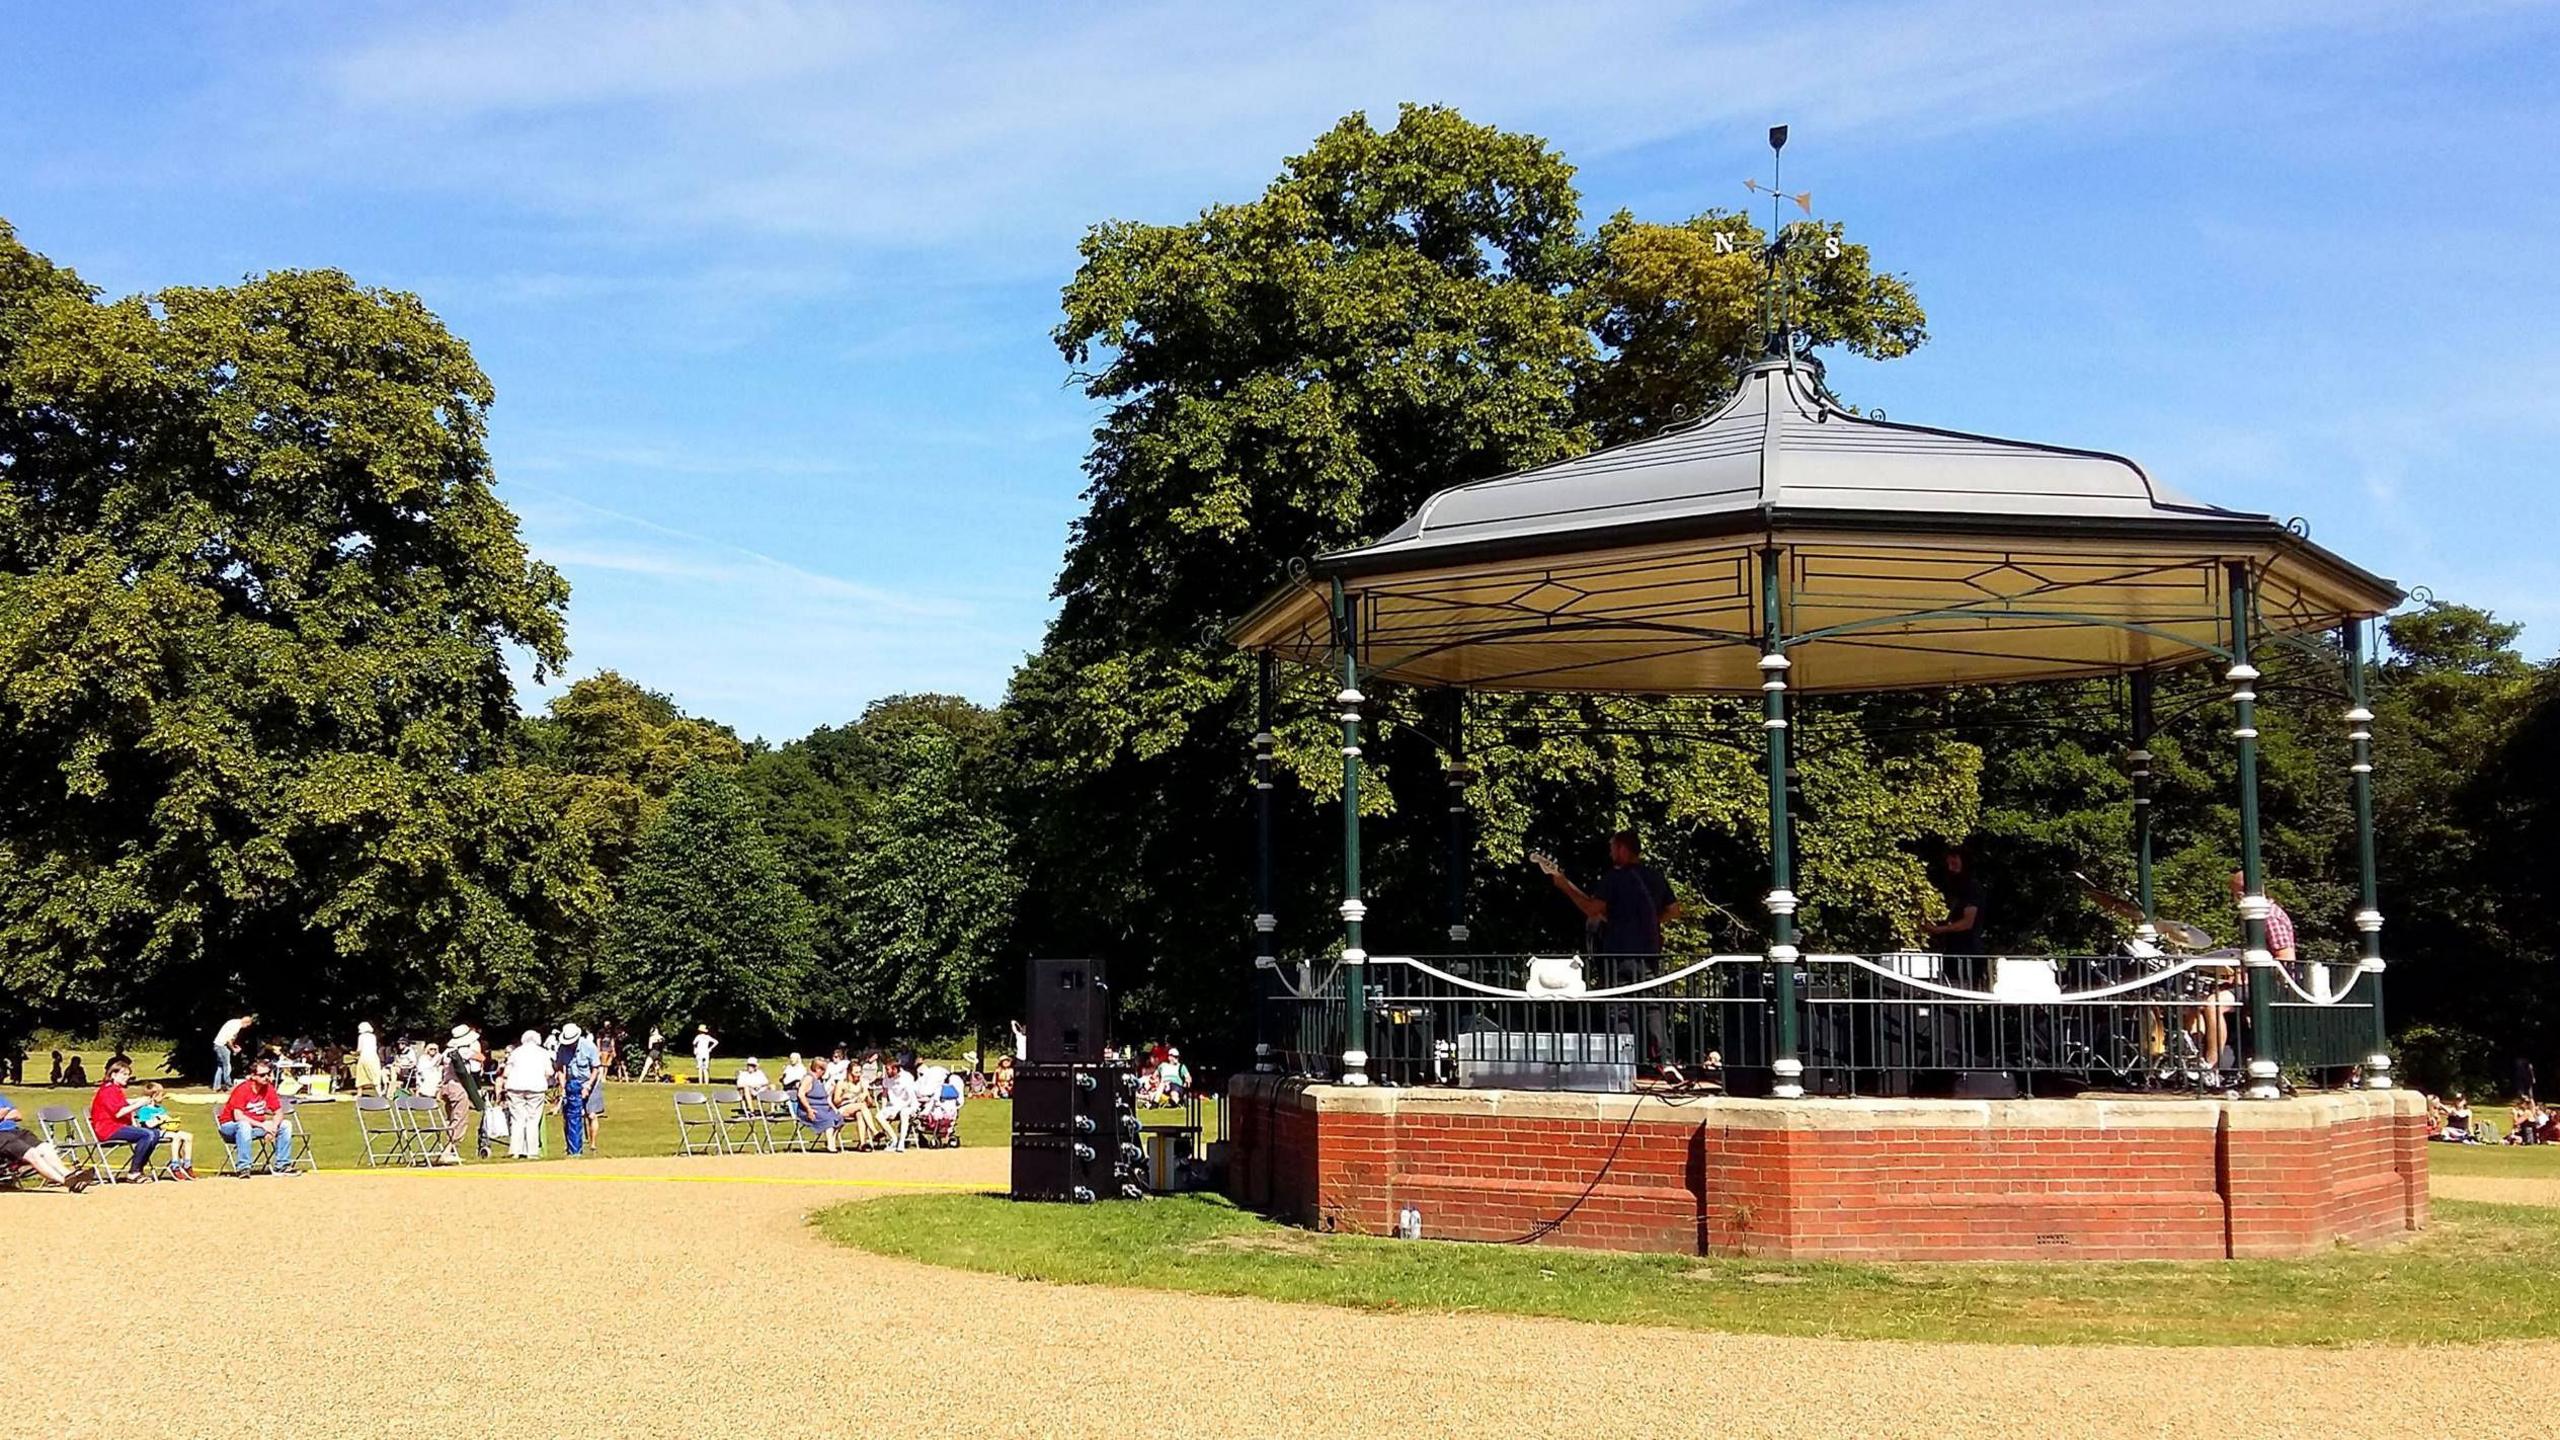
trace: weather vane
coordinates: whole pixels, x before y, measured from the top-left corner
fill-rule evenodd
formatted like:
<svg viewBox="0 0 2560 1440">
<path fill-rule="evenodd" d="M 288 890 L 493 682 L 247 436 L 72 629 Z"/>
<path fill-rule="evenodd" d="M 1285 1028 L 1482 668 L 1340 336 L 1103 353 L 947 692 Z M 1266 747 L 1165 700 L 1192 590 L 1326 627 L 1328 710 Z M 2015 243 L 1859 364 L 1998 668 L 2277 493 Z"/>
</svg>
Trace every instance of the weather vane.
<svg viewBox="0 0 2560 1440">
<path fill-rule="evenodd" d="M 1808 220 L 1812 217 L 1811 190 L 1788 195 L 1780 184 L 1782 152 L 1790 133 L 1787 125 L 1770 127 L 1767 138 L 1772 152 L 1772 178 L 1765 186 L 1755 178 L 1745 178 L 1745 189 L 1755 196 L 1766 193 L 1772 204 L 1772 221 L 1764 254 L 1764 333 L 1769 353 L 1792 353 L 1792 336 L 1784 332 L 1778 311 L 1779 263 L 1783 257 L 1786 238 L 1781 205 L 1791 200 Z M 1842 252 L 1840 236 L 1827 233 L 1823 237 L 1823 258 L 1836 260 Z M 1735 245 L 1731 233 L 1718 230 L 1714 239 L 1716 253 L 1732 254 Z"/>
</svg>

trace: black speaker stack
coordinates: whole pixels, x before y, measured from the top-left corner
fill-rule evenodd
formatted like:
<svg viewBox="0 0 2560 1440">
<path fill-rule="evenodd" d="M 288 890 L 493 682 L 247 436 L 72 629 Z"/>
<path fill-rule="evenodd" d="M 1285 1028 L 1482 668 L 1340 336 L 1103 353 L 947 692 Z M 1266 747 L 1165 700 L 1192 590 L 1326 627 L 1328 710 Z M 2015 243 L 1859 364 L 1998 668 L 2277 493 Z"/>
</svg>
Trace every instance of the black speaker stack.
<svg viewBox="0 0 2560 1440">
<path fill-rule="evenodd" d="M 1016 1066 L 1013 1101 L 1012 1197 L 1019 1200 L 1084 1202 L 1144 1196 L 1146 1171 L 1135 1104 L 1137 1078 L 1125 1066 L 1102 1063 L 1109 1033 L 1110 1002 L 1101 964 L 1090 960 L 1033 960 L 1026 1020 L 1028 1060 Z"/>
</svg>

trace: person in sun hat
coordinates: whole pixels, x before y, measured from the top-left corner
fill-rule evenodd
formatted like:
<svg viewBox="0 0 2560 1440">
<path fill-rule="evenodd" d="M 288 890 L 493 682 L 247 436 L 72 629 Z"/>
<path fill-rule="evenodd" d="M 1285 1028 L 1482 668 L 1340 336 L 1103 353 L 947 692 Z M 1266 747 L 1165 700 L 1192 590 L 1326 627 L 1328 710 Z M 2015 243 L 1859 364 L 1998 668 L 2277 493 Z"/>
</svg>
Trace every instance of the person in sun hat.
<svg viewBox="0 0 2560 1440">
<path fill-rule="evenodd" d="M 708 1085 L 710 1081 L 710 1057 L 719 1044 L 705 1024 L 698 1024 L 692 1043 L 692 1051 L 695 1060 L 696 1080 L 697 1085 Z"/>
<path fill-rule="evenodd" d="M 583 1154 L 586 1148 L 587 1124 L 590 1112 L 589 1088 L 594 1084 L 601 1059 L 594 1041 L 573 1022 L 560 1026 L 556 1057 L 563 1085 L 562 1106 L 566 1152 L 573 1156 Z"/>
<path fill-rule="evenodd" d="M 456 1026 L 453 1037 L 443 1049 L 432 1052 L 436 1085 L 431 1093 L 437 1101 L 448 1145 L 436 1159 L 439 1164 L 460 1164 L 462 1159 L 461 1147 L 473 1130 L 479 1103 L 475 1070 L 477 1038 L 468 1026 Z"/>
<path fill-rule="evenodd" d="M 357 1028 L 356 1055 L 352 1070 L 353 1086 L 360 1095 L 377 1095 L 383 1090 L 383 1077 L 378 1036 L 370 1022 L 360 1022 Z"/>
</svg>

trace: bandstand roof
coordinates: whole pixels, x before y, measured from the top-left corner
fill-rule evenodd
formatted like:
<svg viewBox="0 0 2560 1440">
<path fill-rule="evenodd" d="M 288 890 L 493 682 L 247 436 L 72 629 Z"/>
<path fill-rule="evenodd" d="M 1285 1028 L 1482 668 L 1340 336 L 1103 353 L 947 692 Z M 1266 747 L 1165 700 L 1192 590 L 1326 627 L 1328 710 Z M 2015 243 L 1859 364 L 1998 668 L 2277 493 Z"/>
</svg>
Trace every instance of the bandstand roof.
<svg viewBox="0 0 2560 1440">
<path fill-rule="evenodd" d="M 2258 631 L 2309 631 L 2388 611 L 2403 593 L 2269 516 L 2205 505 L 2161 485 L 2126 457 L 1863 417 L 1832 400 L 1811 360 L 1774 357 L 1750 368 L 1730 402 L 1703 420 L 1583 456 L 1446 490 L 1375 544 L 1325 555 L 1235 627 L 1238 643 L 1315 665 L 1336 654 L 1330 588 L 1339 579 L 1356 608 L 1362 673 L 1415 684 L 1487 689 L 1694 693 L 1759 691 L 1762 556 L 1779 567 L 1791 690 L 1850 691 L 2106 675 L 2228 653 L 2231 565 L 2245 565 L 2255 587 Z"/>
</svg>

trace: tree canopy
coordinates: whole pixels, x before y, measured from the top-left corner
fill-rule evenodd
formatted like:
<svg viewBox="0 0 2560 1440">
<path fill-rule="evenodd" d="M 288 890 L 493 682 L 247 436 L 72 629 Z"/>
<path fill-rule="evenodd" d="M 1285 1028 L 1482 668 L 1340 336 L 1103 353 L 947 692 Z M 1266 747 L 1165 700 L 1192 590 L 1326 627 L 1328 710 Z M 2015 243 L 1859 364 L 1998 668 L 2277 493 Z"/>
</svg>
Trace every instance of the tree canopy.
<svg viewBox="0 0 2560 1440">
<path fill-rule="evenodd" d="M 600 979 L 608 1008 L 630 1020 L 774 1033 L 805 1011 L 818 980 L 810 903 L 793 885 L 744 788 L 725 770 L 701 766 L 687 773 L 641 844 L 625 882 L 610 952 Z"/>
<path fill-rule="evenodd" d="M 495 497 L 482 420 L 492 391 L 465 347 L 410 295 L 364 288 L 336 271 L 284 271 L 223 288 L 181 288 L 110 302 L 0 228 L 0 735 L 0 971 L 13 989 L 105 1017 L 198 1022 L 241 992 L 373 1000 L 519 985 L 542 964 L 548 918 L 589 912 L 599 899 L 576 856 L 554 848 L 539 787 L 501 767 L 515 719 L 509 655 L 524 654 L 539 677 L 564 662 L 564 582 L 524 550 L 513 514 Z"/>
</svg>

